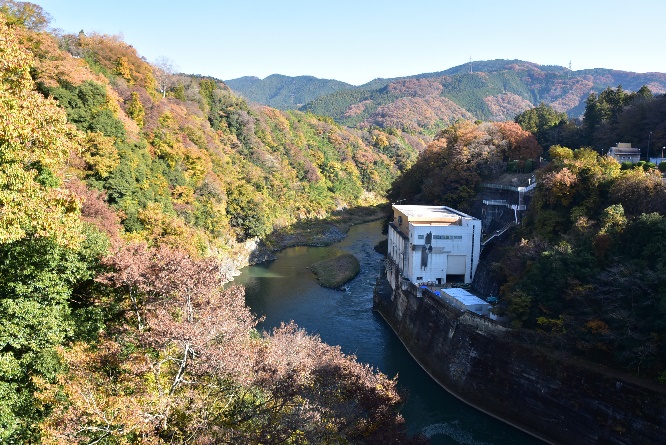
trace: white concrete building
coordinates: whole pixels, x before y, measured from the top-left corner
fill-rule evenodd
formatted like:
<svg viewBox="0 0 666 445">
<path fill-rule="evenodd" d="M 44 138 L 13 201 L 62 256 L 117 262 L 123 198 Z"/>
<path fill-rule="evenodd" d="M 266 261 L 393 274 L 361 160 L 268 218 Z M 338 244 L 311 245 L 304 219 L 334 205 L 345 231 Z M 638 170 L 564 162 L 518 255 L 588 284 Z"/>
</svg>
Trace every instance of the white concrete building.
<svg viewBox="0 0 666 445">
<path fill-rule="evenodd" d="M 416 284 L 427 283 L 438 285 L 455 282 L 471 283 L 478 264 L 480 251 L 481 221 L 449 207 L 439 206 L 393 205 L 394 220 L 389 224 L 388 237 L 388 256 L 397 266 L 402 277 Z"/>
</svg>

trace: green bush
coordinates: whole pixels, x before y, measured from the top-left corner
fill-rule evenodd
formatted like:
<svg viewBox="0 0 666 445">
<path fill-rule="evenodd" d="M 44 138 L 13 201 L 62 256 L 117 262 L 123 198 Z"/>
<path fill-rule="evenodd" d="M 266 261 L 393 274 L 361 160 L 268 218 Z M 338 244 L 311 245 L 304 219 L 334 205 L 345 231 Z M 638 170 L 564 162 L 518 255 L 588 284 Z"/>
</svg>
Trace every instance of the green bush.
<svg viewBox="0 0 666 445">
<path fill-rule="evenodd" d="M 113 112 L 108 107 L 108 100 L 105 88 L 101 85 L 91 81 L 87 81 L 78 86 L 73 86 L 69 84 L 54 88 L 46 88 L 44 93 L 57 100 L 60 106 L 66 110 L 69 121 L 75 124 L 79 129 L 90 132 L 100 132 L 108 136 L 123 139 L 127 136 L 122 122 L 115 117 Z"/>
<path fill-rule="evenodd" d="M 343 254 L 333 258 L 315 263 L 311 267 L 312 272 L 317 276 L 319 284 L 325 287 L 332 288 L 338 288 L 354 278 L 360 271 L 360 264 L 357 258 L 351 254 Z"/>
</svg>

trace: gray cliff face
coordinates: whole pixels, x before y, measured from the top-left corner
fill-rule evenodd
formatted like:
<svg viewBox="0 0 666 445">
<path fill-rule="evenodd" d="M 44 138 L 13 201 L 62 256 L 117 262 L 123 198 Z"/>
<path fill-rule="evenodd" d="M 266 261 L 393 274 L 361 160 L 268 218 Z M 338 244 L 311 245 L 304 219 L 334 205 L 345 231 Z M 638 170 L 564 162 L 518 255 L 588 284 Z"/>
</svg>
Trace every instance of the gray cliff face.
<svg viewBox="0 0 666 445">
<path fill-rule="evenodd" d="M 485 247 L 481 253 L 479 262 L 473 279 L 472 286 L 475 292 L 484 297 L 491 296 L 497 296 L 499 292 L 501 278 L 496 270 L 493 266 L 502 255 L 500 241 L 497 241 L 492 245 Z"/>
<path fill-rule="evenodd" d="M 374 296 L 374 307 L 396 332 L 412 355 L 431 376 L 445 388 L 466 402 L 539 437 L 552 443 L 623 444 L 647 444 L 662 443 L 666 434 L 666 391 L 655 390 L 617 377 L 556 353 L 539 351 L 517 340 L 518 333 L 469 312 L 463 313 L 426 293 L 421 298 L 399 287 L 393 293 L 381 279 Z"/>
</svg>

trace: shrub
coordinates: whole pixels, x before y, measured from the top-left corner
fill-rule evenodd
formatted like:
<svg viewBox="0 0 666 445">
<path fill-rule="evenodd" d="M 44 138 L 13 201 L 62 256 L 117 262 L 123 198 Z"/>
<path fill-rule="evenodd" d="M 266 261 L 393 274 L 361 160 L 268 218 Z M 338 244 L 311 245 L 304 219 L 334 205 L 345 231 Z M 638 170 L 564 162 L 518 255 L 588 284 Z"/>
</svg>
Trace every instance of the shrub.
<svg viewBox="0 0 666 445">
<path fill-rule="evenodd" d="M 315 263 L 311 267 L 312 272 L 317 276 L 320 285 L 330 288 L 338 288 L 352 279 L 360 272 L 360 264 L 357 258 L 351 254 L 343 254 L 333 258 Z"/>
</svg>

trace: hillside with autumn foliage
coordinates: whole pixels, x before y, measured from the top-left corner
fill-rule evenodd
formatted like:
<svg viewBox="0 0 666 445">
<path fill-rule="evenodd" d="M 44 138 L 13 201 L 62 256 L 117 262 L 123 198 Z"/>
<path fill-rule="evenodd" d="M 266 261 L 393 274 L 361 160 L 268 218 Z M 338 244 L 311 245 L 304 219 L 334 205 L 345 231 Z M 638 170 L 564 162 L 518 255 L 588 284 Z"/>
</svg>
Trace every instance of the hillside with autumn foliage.
<svg viewBox="0 0 666 445">
<path fill-rule="evenodd" d="M 513 120 L 516 115 L 542 102 L 572 117 L 581 117 L 585 108 L 585 101 L 590 94 L 597 94 L 609 87 L 623 86 L 626 90 L 635 91 L 646 85 L 654 93 L 666 93 L 666 73 L 635 73 L 601 68 L 573 71 L 557 66 L 545 66 L 518 60 L 490 60 L 457 66 L 444 71 L 390 79 L 377 79 L 360 86 L 324 83 L 321 79 L 301 77 L 271 76 L 263 80 L 253 78 L 251 83 L 237 79 L 230 81 L 230 87 L 254 102 L 286 108 L 297 109 L 331 117 L 337 122 L 349 127 L 395 129 L 411 134 L 435 135 L 439 130 L 461 118 L 474 120 L 495 121 Z M 287 103 L 282 93 L 298 80 L 302 84 L 309 80 L 303 87 L 312 99 L 303 106 L 298 102 Z"/>
<path fill-rule="evenodd" d="M 499 301 L 494 310 L 512 327 L 517 340 L 536 347 L 585 360 L 588 364 L 641 377 L 649 385 L 666 383 L 666 290 L 663 277 L 666 270 L 666 258 L 662 248 L 666 230 L 666 162 L 619 162 L 606 154 L 613 141 L 629 141 L 652 159 L 659 158 L 666 143 L 666 95 L 653 94 L 646 85 L 634 93 L 620 88 L 608 88 L 587 98 L 583 122 L 568 117 L 543 103 L 518 115 L 514 122 L 458 122 L 440 131 L 414 164 L 394 182 L 389 194 L 391 201 L 403 200 L 410 203 L 447 205 L 483 218 L 484 183 L 498 183 L 501 176 L 517 181 L 521 174 L 534 175 L 538 186 L 524 197 L 529 206 L 521 222 L 501 239 L 485 246 L 477 274 L 487 285 L 484 292 L 492 292 Z"/>
<path fill-rule="evenodd" d="M 31 2 L 0 1 L 0 401 L 0 443 L 409 443 L 400 414 L 396 382 L 290 324 L 265 334 L 257 330 L 258 319 L 245 305 L 242 287 L 221 288 L 256 239 L 297 222 L 322 217 L 346 207 L 382 202 L 393 177 L 413 163 L 416 151 L 401 134 L 348 130 L 325 118 L 249 105 L 216 79 L 174 74 L 150 64 L 119 37 L 96 34 L 60 35 L 48 31 L 49 15 Z"/>
</svg>

